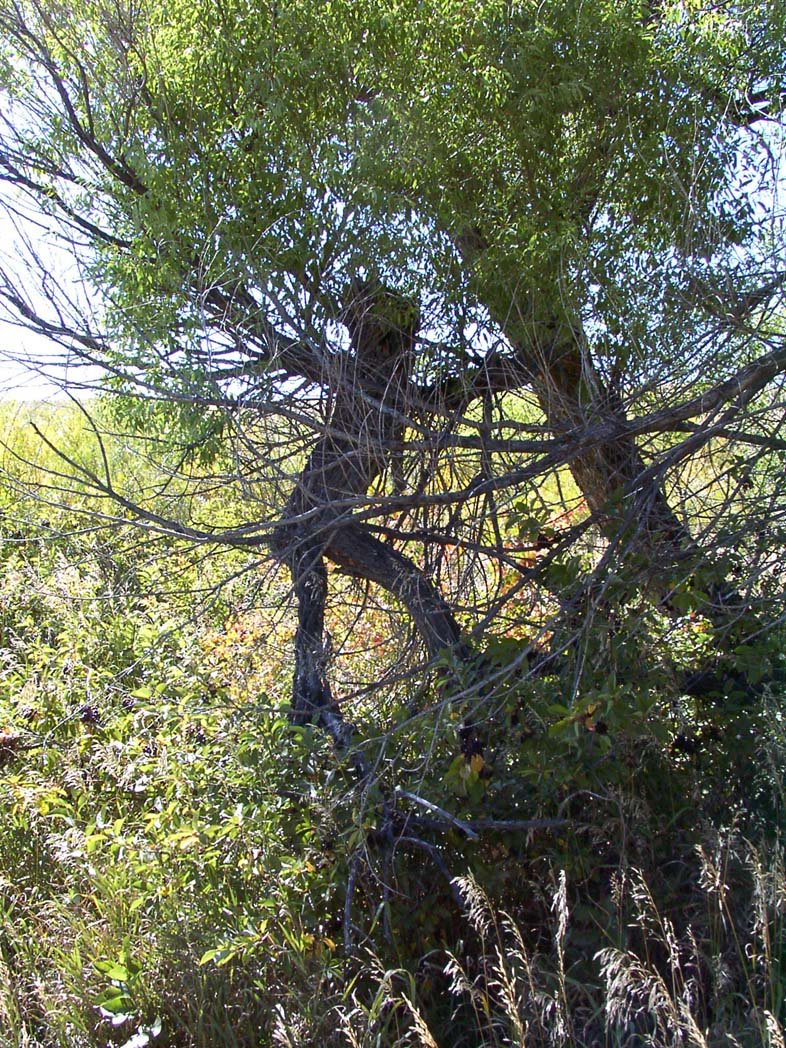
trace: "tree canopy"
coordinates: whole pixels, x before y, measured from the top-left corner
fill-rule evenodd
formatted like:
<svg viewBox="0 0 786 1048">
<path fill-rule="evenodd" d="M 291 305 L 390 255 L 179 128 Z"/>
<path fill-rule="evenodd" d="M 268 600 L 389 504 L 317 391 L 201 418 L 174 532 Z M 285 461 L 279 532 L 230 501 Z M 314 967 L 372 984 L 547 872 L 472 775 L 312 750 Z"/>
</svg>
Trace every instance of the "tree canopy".
<svg viewBox="0 0 786 1048">
<path fill-rule="evenodd" d="M 343 747 L 351 734 L 328 678 L 332 654 L 324 626 L 329 563 L 397 602 L 415 624 L 427 661 L 452 663 L 453 688 L 483 705 L 494 691 L 483 635 L 517 638 L 515 666 L 555 672 L 586 624 L 581 609 L 623 607 L 643 596 L 666 617 L 693 609 L 719 631 L 765 628 L 753 607 L 767 591 L 783 505 L 769 480 L 781 467 L 783 343 L 782 150 L 786 5 L 588 0 L 394 3 L 88 2 L 69 7 L 48 2 L 2 3 L 0 180 L 26 256 L 5 261 L 0 293 L 9 315 L 61 347 L 73 389 L 96 384 L 114 403 L 117 423 L 180 444 L 180 471 L 196 484 L 236 484 L 246 497 L 237 519 L 212 525 L 183 505 L 168 515 L 102 473 L 66 463 L 73 479 L 152 532 L 255 551 L 288 566 L 299 608 L 293 717 L 319 720 Z M 465 722 L 465 756 L 480 747 L 471 716 Z"/>
<path fill-rule="evenodd" d="M 257 1044 L 783 1044 L 783 910 L 786 467 L 784 182 L 785 0 L 253 0 L 0 0 L 0 318 L 33 333 L 25 363 L 59 385 L 71 403 L 35 407 L 30 430 L 0 404 L 0 796 L 0 1024 L 16 1019 L 20 1043 L 77 1044 L 144 1043 Z"/>
</svg>

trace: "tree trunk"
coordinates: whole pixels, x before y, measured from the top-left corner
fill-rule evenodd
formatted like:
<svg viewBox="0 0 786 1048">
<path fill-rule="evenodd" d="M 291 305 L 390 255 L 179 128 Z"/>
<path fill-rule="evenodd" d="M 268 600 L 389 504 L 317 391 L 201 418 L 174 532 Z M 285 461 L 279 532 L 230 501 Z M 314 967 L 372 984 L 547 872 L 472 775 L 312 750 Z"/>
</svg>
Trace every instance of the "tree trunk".
<svg viewBox="0 0 786 1048">
<path fill-rule="evenodd" d="M 297 724 L 315 720 L 330 732 L 338 748 L 347 747 L 351 732 L 333 698 L 326 672 L 328 653 L 325 646 L 324 617 L 327 588 L 326 556 L 351 575 L 374 582 L 396 596 L 410 612 L 431 657 L 446 649 L 465 659 L 470 651 L 461 643 L 459 626 L 441 594 L 411 560 L 373 537 L 362 525 L 350 523 L 352 507 L 361 503 L 403 438 L 401 415 L 406 413 L 415 336 L 420 318 L 410 302 L 376 284 L 354 283 L 345 307 L 344 320 L 350 332 L 350 351 L 329 362 L 324 383 L 328 397 L 326 431 L 311 454 L 274 535 L 274 551 L 289 567 L 298 609 L 291 719 Z"/>
<path fill-rule="evenodd" d="M 477 264 L 490 247 L 480 228 L 472 227 L 453 235 L 454 244 L 476 281 L 477 294 L 516 352 L 509 379 L 513 388 L 527 385 L 533 390 L 553 434 L 582 432 L 591 425 L 625 420 L 625 409 L 618 394 L 606 386 L 591 360 L 580 325 L 559 302 L 548 303 L 547 291 L 532 309 L 519 311 L 517 301 L 496 278 L 493 283 Z M 571 473 L 602 533 L 612 542 L 623 540 L 628 559 L 640 558 L 649 589 L 667 595 L 669 587 L 662 574 L 665 563 L 672 564 L 697 550 L 691 536 L 671 508 L 659 481 L 646 477 L 646 468 L 633 436 L 627 435 L 579 450 L 568 463 Z"/>
<path fill-rule="evenodd" d="M 643 555 L 659 572 L 664 566 L 664 555 L 670 562 L 696 549 L 690 534 L 670 507 L 660 483 L 646 478 L 646 467 L 633 436 L 623 436 L 613 441 L 592 445 L 577 452 L 569 464 L 572 475 L 600 529 L 610 541 L 619 538 L 622 527 L 628 553 Z M 573 431 L 626 418 L 624 407 L 618 395 L 604 385 L 587 354 L 582 352 L 578 339 L 556 341 L 543 353 L 538 366 L 532 369 L 532 387 L 551 430 L 556 433 Z"/>
<path fill-rule="evenodd" d="M 354 525 L 334 531 L 325 553 L 335 564 L 356 577 L 374 582 L 398 598 L 407 609 L 420 633 L 429 655 L 435 656 L 444 651 L 454 651 L 462 658 L 469 655 L 469 648 L 460 641 L 460 630 L 450 607 L 436 588 L 416 565 L 407 557 L 378 540 L 360 526 Z"/>
<path fill-rule="evenodd" d="M 669 611 L 674 587 L 688 579 L 695 579 L 702 566 L 712 567 L 712 553 L 702 549 L 671 508 L 659 478 L 649 473 L 633 435 L 623 435 L 611 441 L 592 444 L 573 455 L 568 467 L 603 535 L 618 546 L 619 553 L 631 568 L 636 584 Z M 625 420 L 625 408 L 618 394 L 603 383 L 587 352 L 583 351 L 581 336 L 566 325 L 535 353 L 518 350 L 529 371 L 531 385 L 551 430 L 557 434 Z M 724 632 L 744 619 L 752 632 L 760 629 L 757 617 L 733 586 L 722 578 L 697 586 L 711 597 L 702 610 L 718 631 Z"/>
</svg>

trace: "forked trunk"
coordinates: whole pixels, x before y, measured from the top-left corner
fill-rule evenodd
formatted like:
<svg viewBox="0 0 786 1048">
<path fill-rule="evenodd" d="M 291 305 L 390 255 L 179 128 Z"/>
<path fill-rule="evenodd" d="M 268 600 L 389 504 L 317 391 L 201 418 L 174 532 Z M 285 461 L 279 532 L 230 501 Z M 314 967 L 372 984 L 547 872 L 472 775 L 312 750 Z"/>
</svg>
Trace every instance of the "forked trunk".
<svg viewBox="0 0 786 1048">
<path fill-rule="evenodd" d="M 364 526 L 350 521 L 353 506 L 362 505 L 370 488 L 402 441 L 414 344 L 419 318 L 411 303 L 378 285 L 355 283 L 343 316 L 350 333 L 350 350 L 329 363 L 324 383 L 329 397 L 326 431 L 310 456 L 275 533 L 275 552 L 288 565 L 298 605 L 292 720 L 297 724 L 315 720 L 330 732 L 338 748 L 345 749 L 352 734 L 332 696 L 327 676 L 324 616 L 327 591 L 325 556 L 350 575 L 375 583 L 394 595 L 408 610 L 431 657 L 447 649 L 460 658 L 468 657 L 454 614 L 437 589 L 410 559 L 372 536 Z"/>
</svg>

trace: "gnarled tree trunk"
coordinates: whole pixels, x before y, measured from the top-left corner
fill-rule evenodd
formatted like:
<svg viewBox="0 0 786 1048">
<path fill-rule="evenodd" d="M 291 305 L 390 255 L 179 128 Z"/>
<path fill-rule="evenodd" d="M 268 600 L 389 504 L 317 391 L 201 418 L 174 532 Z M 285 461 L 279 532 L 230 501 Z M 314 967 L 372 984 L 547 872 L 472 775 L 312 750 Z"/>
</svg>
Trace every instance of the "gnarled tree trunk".
<svg viewBox="0 0 786 1048">
<path fill-rule="evenodd" d="M 610 539 L 617 539 L 621 525 L 625 529 L 629 551 L 642 554 L 662 567 L 664 554 L 671 559 L 695 548 L 691 536 L 669 505 L 661 484 L 647 476 L 647 469 L 633 436 L 626 434 L 613 440 L 590 443 L 576 452 L 569 462 L 570 470 L 601 530 Z M 606 386 L 594 367 L 589 354 L 583 351 L 578 334 L 557 336 L 537 354 L 528 353 L 533 389 L 550 428 L 556 434 L 626 421 L 624 406 L 616 392 Z"/>
<path fill-rule="evenodd" d="M 414 345 L 420 317 L 410 303 L 377 284 L 355 282 L 343 315 L 350 334 L 350 350 L 327 365 L 324 384 L 329 398 L 326 432 L 310 455 L 275 533 L 275 552 L 288 565 L 298 606 L 292 709 L 293 722 L 302 723 L 315 719 L 330 732 L 339 748 L 346 748 L 351 734 L 332 695 L 327 677 L 324 617 L 327 588 L 326 556 L 348 573 L 382 586 L 405 604 L 431 656 L 450 648 L 461 657 L 467 656 L 454 615 L 439 591 L 410 559 L 372 536 L 364 526 L 350 521 L 352 509 L 363 502 L 370 487 L 402 442 Z"/>
</svg>

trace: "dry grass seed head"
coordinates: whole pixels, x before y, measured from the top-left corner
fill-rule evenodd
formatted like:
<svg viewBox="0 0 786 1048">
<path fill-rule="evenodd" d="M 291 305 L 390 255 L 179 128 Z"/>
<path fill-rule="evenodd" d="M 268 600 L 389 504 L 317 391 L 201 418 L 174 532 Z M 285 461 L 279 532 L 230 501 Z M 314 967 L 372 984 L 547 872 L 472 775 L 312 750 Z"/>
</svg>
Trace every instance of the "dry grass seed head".
<svg viewBox="0 0 786 1048">
<path fill-rule="evenodd" d="M 472 876 L 456 877 L 452 882 L 457 888 L 464 904 L 470 924 L 479 935 L 486 936 L 493 922 L 493 912 L 489 898 Z"/>
<path fill-rule="evenodd" d="M 412 1019 L 412 1027 L 407 1036 L 408 1041 L 412 1048 L 439 1048 L 426 1022 L 417 1007 L 405 994 L 402 999 Z"/>
<path fill-rule="evenodd" d="M 766 1026 L 770 1041 L 770 1048 L 786 1048 L 786 1040 L 784 1036 L 783 1028 L 774 1015 L 769 1010 L 765 1010 L 764 1014 Z"/>
</svg>

